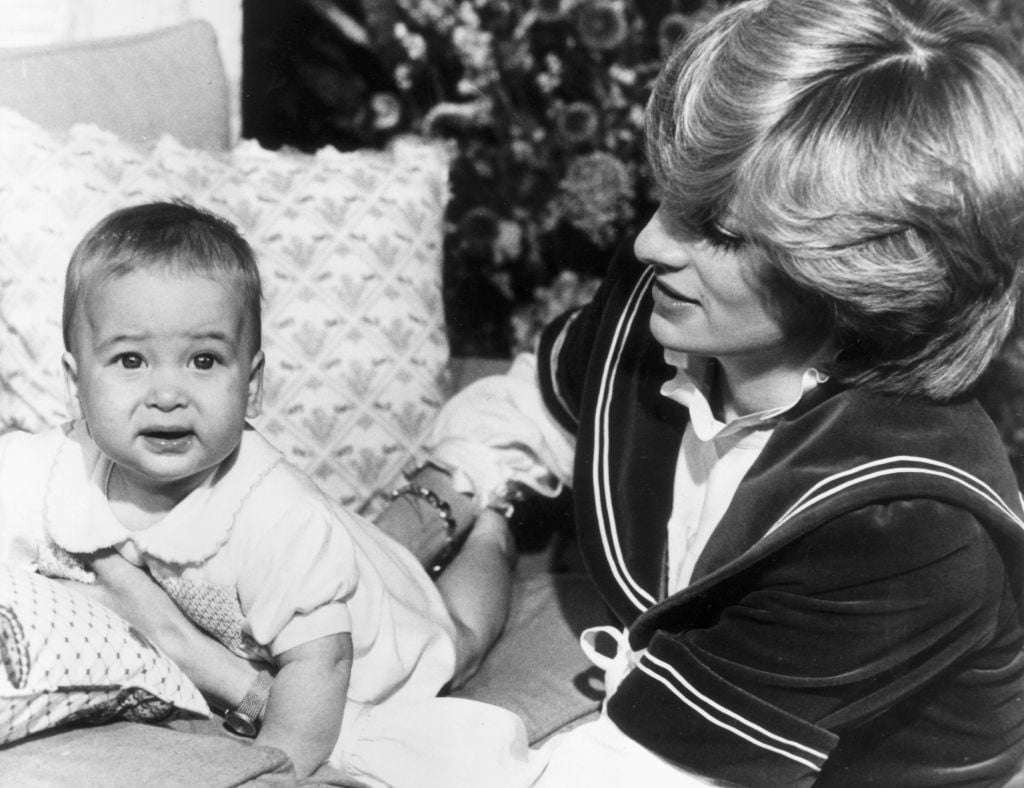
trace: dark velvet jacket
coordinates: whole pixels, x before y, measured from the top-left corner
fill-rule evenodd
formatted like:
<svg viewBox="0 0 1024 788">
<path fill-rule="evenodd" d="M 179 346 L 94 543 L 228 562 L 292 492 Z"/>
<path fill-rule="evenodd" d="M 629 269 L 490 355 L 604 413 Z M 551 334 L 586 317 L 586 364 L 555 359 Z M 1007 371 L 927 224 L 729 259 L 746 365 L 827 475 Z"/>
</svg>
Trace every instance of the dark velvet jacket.
<svg viewBox="0 0 1024 788">
<path fill-rule="evenodd" d="M 576 435 L 575 508 L 580 545 L 590 572 L 642 658 L 609 701 L 608 713 L 622 730 L 657 754 L 710 777 L 745 786 L 869 786 L 997 785 L 1006 780 L 1024 756 L 1024 523 L 1017 485 L 994 427 L 975 401 L 945 405 L 823 384 L 783 416 L 698 560 L 690 587 L 669 596 L 664 593 L 666 536 L 677 455 L 688 417 L 687 409 L 659 394 L 662 383 L 674 375 L 649 331 L 651 271 L 627 254 L 618 257 L 593 304 L 554 322 L 542 339 L 538 355 L 543 395 L 556 420 Z"/>
</svg>

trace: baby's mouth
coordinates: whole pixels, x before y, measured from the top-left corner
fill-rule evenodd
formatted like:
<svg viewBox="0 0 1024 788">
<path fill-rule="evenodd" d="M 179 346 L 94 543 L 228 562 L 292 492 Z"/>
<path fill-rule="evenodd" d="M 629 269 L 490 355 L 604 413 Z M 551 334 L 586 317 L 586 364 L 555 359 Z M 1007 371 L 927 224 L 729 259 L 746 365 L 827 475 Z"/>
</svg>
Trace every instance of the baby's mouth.
<svg viewBox="0 0 1024 788">
<path fill-rule="evenodd" d="M 140 433 L 143 439 L 150 448 L 158 453 L 176 454 L 186 452 L 191 446 L 194 433 L 187 430 L 150 430 Z"/>
</svg>

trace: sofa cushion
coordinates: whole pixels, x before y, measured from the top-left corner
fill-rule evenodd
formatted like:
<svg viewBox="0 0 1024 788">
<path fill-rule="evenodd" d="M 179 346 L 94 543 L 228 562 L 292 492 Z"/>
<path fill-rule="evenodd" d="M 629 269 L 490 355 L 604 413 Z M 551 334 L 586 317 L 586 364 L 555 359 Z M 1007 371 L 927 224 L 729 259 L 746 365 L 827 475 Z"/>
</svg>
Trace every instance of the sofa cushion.
<svg viewBox="0 0 1024 788">
<path fill-rule="evenodd" d="M 208 707 L 192 682 L 166 656 L 125 621 L 103 607 L 49 579 L 6 565 L 0 567 L 0 745 L 69 722 L 103 723 L 115 719 L 158 722 L 180 711 L 206 716 Z"/>
<path fill-rule="evenodd" d="M 233 220 L 255 249 L 265 285 L 264 347 L 267 357 L 264 412 L 255 425 L 332 497 L 356 508 L 371 504 L 378 490 L 390 488 L 419 444 L 444 397 L 448 351 L 440 289 L 440 242 L 443 210 L 447 199 L 447 156 L 441 147 L 412 138 L 402 139 L 387 151 L 343 153 L 327 148 L 314 155 L 267 151 L 248 141 L 225 154 L 195 151 L 166 136 L 152 149 L 139 149 L 92 125 L 73 127 L 67 135 L 52 135 L 14 112 L 0 109 L 0 318 L 0 426 L 35 430 L 67 419 L 60 365 L 63 276 L 71 251 L 86 230 L 112 209 L 155 199 L 183 198 Z"/>
<path fill-rule="evenodd" d="M 314 788 L 332 786 L 347 788 L 367 788 L 364 784 L 325 764 L 309 778 L 298 780 L 291 762 L 283 751 L 228 734 L 218 717 L 200 720 L 182 719 L 151 725 L 117 722 L 99 727 L 74 727 L 38 734 L 7 748 L 0 746 L 0 762 L 3 768 L 0 784 L 12 786 L 89 786 L 102 784 L 103 788 L 176 788 L 180 786 L 245 786 L 249 788 Z"/>
<path fill-rule="evenodd" d="M 231 135 L 227 81 L 212 26 L 206 21 L 197 20 L 145 34 L 37 47 L 0 50 L 0 106 L 12 107 L 49 130 L 65 131 L 78 122 L 92 122 L 132 142 L 153 144 L 163 134 L 170 134 L 186 145 L 209 149 L 228 149 Z"/>
<path fill-rule="evenodd" d="M 524 722 L 530 742 L 536 745 L 553 735 L 597 717 L 603 697 L 603 675 L 588 659 L 579 645 L 579 636 L 587 627 L 609 622 L 609 613 L 589 576 L 578 573 L 553 574 L 536 566 L 536 556 L 524 556 L 516 575 L 508 620 L 504 632 L 475 675 L 452 695 L 501 706 L 517 714 Z"/>
</svg>

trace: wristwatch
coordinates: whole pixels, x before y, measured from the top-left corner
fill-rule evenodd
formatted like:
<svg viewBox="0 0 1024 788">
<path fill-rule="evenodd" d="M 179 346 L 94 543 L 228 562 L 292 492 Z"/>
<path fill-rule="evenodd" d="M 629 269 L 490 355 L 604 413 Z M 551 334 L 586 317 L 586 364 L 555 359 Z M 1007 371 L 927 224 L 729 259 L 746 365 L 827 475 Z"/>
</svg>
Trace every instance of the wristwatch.
<svg viewBox="0 0 1024 788">
<path fill-rule="evenodd" d="M 236 735 L 248 738 L 253 738 L 258 734 L 260 726 L 260 717 L 266 705 L 273 680 L 272 674 L 266 670 L 261 670 L 241 701 L 238 707 L 225 713 L 223 726 Z"/>
</svg>

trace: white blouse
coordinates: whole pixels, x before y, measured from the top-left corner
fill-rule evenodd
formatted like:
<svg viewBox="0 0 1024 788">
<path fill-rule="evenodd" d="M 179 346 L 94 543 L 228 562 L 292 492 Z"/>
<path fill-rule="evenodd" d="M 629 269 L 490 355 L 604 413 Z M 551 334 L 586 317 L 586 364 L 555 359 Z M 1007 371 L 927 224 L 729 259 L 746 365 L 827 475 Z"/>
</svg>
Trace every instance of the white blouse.
<svg viewBox="0 0 1024 788">
<path fill-rule="evenodd" d="M 455 483 L 460 492 L 474 495 L 475 503 L 482 508 L 503 497 L 508 480 L 524 483 L 544 495 L 555 496 L 571 481 L 575 445 L 573 438 L 549 414 L 541 398 L 533 354 L 518 355 L 508 373 L 476 381 L 454 397 L 442 411 L 426 444 L 431 456 L 455 469 Z M 666 361 L 677 368 L 675 377 L 664 384 L 660 393 L 690 409 L 690 416 L 676 460 L 672 513 L 667 524 L 669 593 L 687 586 L 696 562 L 733 497 L 739 483 L 760 454 L 780 417 L 827 377 L 812 368 L 804 372 L 800 390 L 788 404 L 722 422 L 715 417 L 708 400 L 712 368 L 706 359 L 666 350 Z"/>
</svg>

